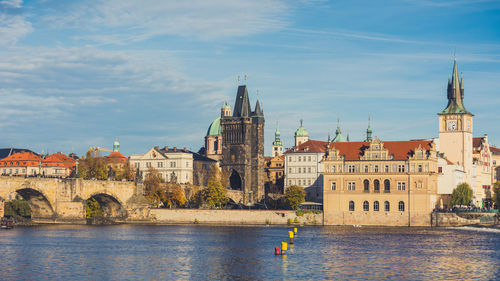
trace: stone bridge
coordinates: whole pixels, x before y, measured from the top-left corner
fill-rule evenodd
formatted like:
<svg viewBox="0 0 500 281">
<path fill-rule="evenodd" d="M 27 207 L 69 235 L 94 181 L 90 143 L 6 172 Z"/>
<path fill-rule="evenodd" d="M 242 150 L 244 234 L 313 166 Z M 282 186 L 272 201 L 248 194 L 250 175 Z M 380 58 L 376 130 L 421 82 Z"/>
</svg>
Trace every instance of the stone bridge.
<svg viewBox="0 0 500 281">
<path fill-rule="evenodd" d="M 0 176 L 0 201 L 14 199 L 16 195 L 19 195 L 29 202 L 31 208 L 33 220 L 37 221 L 56 220 L 84 221 L 85 217 L 85 201 L 94 197 L 99 202 L 103 210 L 104 216 L 119 221 L 141 220 L 148 219 L 150 206 L 143 195 L 143 187 L 142 183 L 111 181 L 72 179 L 40 178 L 32 178 Z"/>
</svg>

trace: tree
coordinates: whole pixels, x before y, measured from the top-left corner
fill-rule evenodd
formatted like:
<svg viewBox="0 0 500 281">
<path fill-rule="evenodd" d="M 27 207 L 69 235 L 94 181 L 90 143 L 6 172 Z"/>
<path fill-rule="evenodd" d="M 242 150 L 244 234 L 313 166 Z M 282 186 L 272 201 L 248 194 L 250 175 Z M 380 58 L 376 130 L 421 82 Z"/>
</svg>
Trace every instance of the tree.
<svg viewBox="0 0 500 281">
<path fill-rule="evenodd" d="M 9 217 L 17 217 L 30 218 L 31 216 L 31 209 L 28 202 L 17 195 L 14 200 L 9 201 L 5 203 L 4 216 Z"/>
<path fill-rule="evenodd" d="M 493 188 L 494 193 L 492 198 L 493 200 L 496 204 L 498 209 L 500 209 L 500 181 L 498 181 L 494 183 Z"/>
<path fill-rule="evenodd" d="M 289 207 L 290 206 L 294 210 L 298 208 L 299 204 L 303 203 L 305 200 L 305 196 L 306 194 L 303 188 L 299 186 L 293 185 L 288 188 L 285 193 L 285 201 Z"/>
<path fill-rule="evenodd" d="M 186 199 L 184 191 L 180 185 L 176 183 L 172 182 L 171 182 L 167 184 L 166 191 L 165 205 L 171 208 L 173 208 L 185 205 Z"/>
<path fill-rule="evenodd" d="M 459 205 L 469 205 L 472 201 L 473 196 L 473 192 L 469 185 L 466 183 L 461 183 L 453 190 L 450 203 L 452 206 Z"/>
<path fill-rule="evenodd" d="M 166 189 L 159 171 L 152 167 L 149 167 L 146 174 L 144 182 L 145 192 L 146 197 L 154 206 L 158 207 L 162 202 L 166 201 Z"/>
<path fill-rule="evenodd" d="M 102 208 L 99 203 L 95 198 L 90 198 L 88 201 L 87 199 L 85 203 L 86 209 L 86 219 L 90 220 L 95 218 L 96 217 L 102 217 L 103 214 L 102 209 Z"/>
<path fill-rule="evenodd" d="M 220 169 L 214 163 L 210 169 L 209 177 L 207 187 L 197 192 L 194 196 L 194 200 L 197 205 L 202 205 L 204 204 L 210 207 L 221 207 L 229 201 L 226 188 L 224 188 L 221 182 L 223 179 L 223 175 Z"/>
<path fill-rule="evenodd" d="M 78 162 L 78 177 L 85 179 L 97 179 L 104 180 L 108 178 L 108 172 L 104 158 L 97 158 L 93 157 L 91 151 L 89 150 L 86 155 L 86 157 L 81 157 Z"/>
<path fill-rule="evenodd" d="M 135 173 L 133 169 L 132 169 L 130 165 L 129 160 L 127 160 L 126 163 L 123 164 L 120 169 L 117 170 L 116 173 L 115 179 L 120 181 L 124 179 L 125 180 L 130 181 L 135 180 Z"/>
</svg>

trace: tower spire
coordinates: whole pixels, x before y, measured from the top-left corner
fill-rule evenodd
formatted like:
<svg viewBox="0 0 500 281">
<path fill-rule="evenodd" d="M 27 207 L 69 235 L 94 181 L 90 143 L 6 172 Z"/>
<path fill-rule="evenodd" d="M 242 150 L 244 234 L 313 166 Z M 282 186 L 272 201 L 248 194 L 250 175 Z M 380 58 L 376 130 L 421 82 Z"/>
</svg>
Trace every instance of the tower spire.
<svg viewBox="0 0 500 281">
<path fill-rule="evenodd" d="M 449 79 L 447 90 L 448 106 L 439 114 L 459 114 L 470 113 L 466 109 L 463 103 L 464 93 L 463 83 L 463 79 L 459 77 L 458 68 L 456 59 L 456 55 L 454 53 L 454 62 L 451 80 Z"/>
</svg>

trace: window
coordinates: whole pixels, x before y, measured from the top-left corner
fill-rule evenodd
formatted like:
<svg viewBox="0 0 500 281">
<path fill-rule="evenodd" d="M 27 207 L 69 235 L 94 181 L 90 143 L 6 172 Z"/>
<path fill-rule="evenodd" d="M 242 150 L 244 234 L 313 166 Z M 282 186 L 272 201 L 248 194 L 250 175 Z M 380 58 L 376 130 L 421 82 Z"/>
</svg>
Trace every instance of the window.
<svg viewBox="0 0 500 281">
<path fill-rule="evenodd" d="M 418 166 L 418 172 L 422 172 L 423 171 L 422 166 L 420 163 Z"/>
<path fill-rule="evenodd" d="M 438 173 L 442 173 L 442 167 L 438 167 Z"/>
<path fill-rule="evenodd" d="M 390 203 L 387 201 L 385 201 L 384 204 L 384 211 L 389 212 L 390 210 Z"/>
<path fill-rule="evenodd" d="M 354 211 L 355 210 L 355 206 L 353 201 L 349 201 L 349 211 Z"/>
<path fill-rule="evenodd" d="M 151 162 L 146 162 L 146 166 L 147 168 L 151 167 Z"/>
<path fill-rule="evenodd" d="M 171 163 L 170 161 L 170 166 L 171 168 L 175 168 L 176 166 L 176 162 L 172 161 Z"/>
<path fill-rule="evenodd" d="M 389 165 L 386 165 L 385 168 L 384 168 L 386 173 L 390 172 L 389 171 Z"/>
<path fill-rule="evenodd" d="M 405 165 L 398 165 L 398 172 L 402 172 L 401 173 L 405 172 Z"/>
<path fill-rule="evenodd" d="M 157 162 L 157 166 L 158 168 L 162 168 L 163 166 L 163 162 Z"/>
<path fill-rule="evenodd" d="M 311 185 L 311 180 L 309 178 L 308 183 L 308 185 Z"/>
<path fill-rule="evenodd" d="M 292 157 L 290 157 L 292 156 L 288 157 L 289 162 L 292 162 Z"/>
<path fill-rule="evenodd" d="M 375 179 L 377 180 L 374 180 L 374 192 L 380 192 L 380 184 L 379 180 Z"/>
<path fill-rule="evenodd" d="M 311 156 L 308 156 L 308 161 L 311 162 Z"/>
<path fill-rule="evenodd" d="M 400 190 L 404 191 L 405 189 L 406 183 L 404 182 L 398 182 L 397 184 L 398 190 Z"/>
<path fill-rule="evenodd" d="M 390 193 L 390 182 L 387 178 L 384 182 L 384 192 L 386 193 Z"/>
<path fill-rule="evenodd" d="M 336 190 L 336 182 L 331 182 L 331 190 L 334 191 Z"/>
<path fill-rule="evenodd" d="M 335 166 L 336 165 L 334 165 L 333 164 L 331 169 L 332 173 L 335 173 L 335 169 L 336 171 Z"/>
<path fill-rule="evenodd" d="M 189 168 L 189 161 L 186 161 L 186 167 Z"/>
<path fill-rule="evenodd" d="M 301 160 L 301 156 L 298 156 L 298 162 L 302 161 Z"/>
<path fill-rule="evenodd" d="M 379 202 L 377 201 L 376 200 L 373 204 L 373 210 L 375 211 L 379 211 Z"/>
<path fill-rule="evenodd" d="M 355 182 L 348 182 L 348 190 L 355 190 Z"/>
<path fill-rule="evenodd" d="M 311 173 L 311 167 L 308 168 L 308 173 Z"/>
<path fill-rule="evenodd" d="M 355 166 L 354 165 L 350 165 L 348 166 L 348 170 L 350 173 L 354 173 L 355 171 Z"/>
<path fill-rule="evenodd" d="M 364 172 L 367 173 L 369 172 L 369 169 L 367 165 L 365 165 L 364 168 Z"/>
<path fill-rule="evenodd" d="M 365 192 L 369 192 L 369 180 L 365 179 L 363 183 L 364 185 L 364 190 Z"/>
<path fill-rule="evenodd" d="M 301 173 L 301 168 L 299 166 L 298 171 L 298 173 Z"/>
<path fill-rule="evenodd" d="M 374 172 L 377 173 L 379 172 L 379 168 L 378 165 L 375 165 L 374 168 Z"/>
<path fill-rule="evenodd" d="M 403 201 L 399 201 L 398 208 L 398 209 L 400 212 L 404 212 L 405 206 L 404 207 L 404 203 Z"/>
<path fill-rule="evenodd" d="M 364 201 L 363 204 L 363 211 L 369 211 L 369 205 L 368 201 Z"/>
<path fill-rule="evenodd" d="M 292 180 L 289 180 L 289 184 L 291 187 L 292 183 Z"/>
</svg>

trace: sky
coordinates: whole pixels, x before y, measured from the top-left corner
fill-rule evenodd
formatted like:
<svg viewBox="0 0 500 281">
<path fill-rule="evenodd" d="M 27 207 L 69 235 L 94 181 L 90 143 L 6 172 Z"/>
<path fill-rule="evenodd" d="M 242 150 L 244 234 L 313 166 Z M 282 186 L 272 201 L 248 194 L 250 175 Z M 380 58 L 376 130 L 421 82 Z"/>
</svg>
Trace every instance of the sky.
<svg viewBox="0 0 500 281">
<path fill-rule="evenodd" d="M 28 148 L 38 152 L 56 152 L 84 154 L 90 146 L 111 148 L 115 139 L 119 139 L 123 155 L 144 153 L 154 146 L 184 147 L 196 151 L 203 146 L 207 128 L 220 114 L 220 108 L 225 100 L 233 107 L 238 85 L 246 83 L 253 107 L 258 97 L 265 113 L 265 153 L 270 154 L 277 121 L 285 147 L 294 146 L 293 135 L 301 119 L 311 139 L 327 140 L 328 134 L 334 134 L 339 117 L 343 134 L 353 141 L 364 140 L 369 115 L 374 135 L 383 141 L 431 138 L 438 136 L 437 113 L 445 108 L 447 80 L 452 71 L 454 54 L 464 81 L 466 109 L 474 114 L 474 136 L 488 135 L 490 144 L 500 145 L 499 115 L 500 101 L 500 0 L 467 0 L 324 1 L 318 0 L 230 0 L 138 1 L 129 0 L 63 1 L 0 0 L 0 147 Z"/>
</svg>

